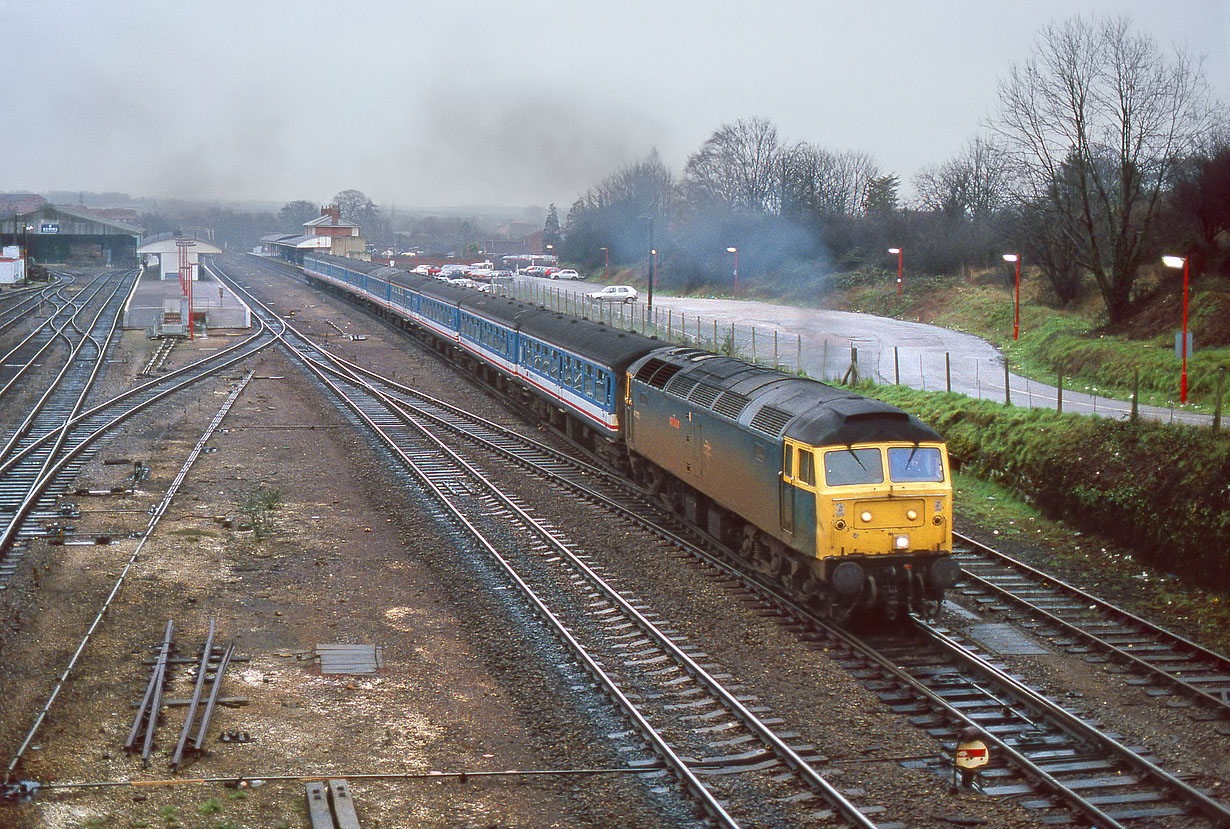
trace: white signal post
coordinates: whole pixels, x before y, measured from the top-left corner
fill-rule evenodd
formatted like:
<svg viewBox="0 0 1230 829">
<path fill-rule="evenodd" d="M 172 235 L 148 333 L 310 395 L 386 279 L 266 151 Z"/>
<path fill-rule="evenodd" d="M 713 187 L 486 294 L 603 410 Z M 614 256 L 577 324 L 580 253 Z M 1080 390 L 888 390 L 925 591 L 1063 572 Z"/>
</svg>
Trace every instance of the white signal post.
<svg viewBox="0 0 1230 829">
<path fill-rule="evenodd" d="M 730 253 L 734 254 L 733 285 L 733 291 L 734 295 L 738 296 L 738 248 L 734 246 L 730 246 L 726 250 Z"/>
<path fill-rule="evenodd" d="M 903 273 L 902 266 L 902 248 L 892 247 L 894 248 L 888 248 L 887 252 L 897 255 L 898 261 L 898 276 L 897 280 L 898 292 L 898 297 L 902 296 Z"/>
</svg>

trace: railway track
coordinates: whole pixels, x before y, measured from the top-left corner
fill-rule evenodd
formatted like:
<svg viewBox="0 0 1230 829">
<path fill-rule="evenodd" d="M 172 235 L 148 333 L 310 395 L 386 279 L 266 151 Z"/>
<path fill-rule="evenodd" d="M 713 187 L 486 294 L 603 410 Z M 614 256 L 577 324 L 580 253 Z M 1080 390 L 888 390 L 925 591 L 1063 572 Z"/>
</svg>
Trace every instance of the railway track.
<svg viewBox="0 0 1230 829">
<path fill-rule="evenodd" d="M 387 397 L 288 326 L 279 340 L 350 413 L 352 419 L 378 438 L 438 504 L 439 513 L 480 550 L 548 627 L 563 648 L 615 704 L 633 727 L 619 738 L 648 774 L 661 775 L 663 766 L 690 794 L 714 825 L 776 825 L 837 819 L 846 825 L 875 827 L 864 811 L 875 812 L 880 807 L 855 805 L 816 770 L 823 759 L 809 746 L 797 744 L 797 734 L 778 732 L 778 722 L 730 682 L 720 667 L 606 577 L 592 555 L 507 493 L 475 464 L 463 458 L 432 433 L 440 425 Z"/>
<path fill-rule="evenodd" d="M 181 390 L 230 367 L 274 342 L 275 333 L 261 327 L 256 332 L 224 349 L 88 408 L 83 408 L 108 349 L 99 342 L 96 352 L 61 371 L 61 378 L 42 400 L 25 422 L 10 433 L 0 459 L 0 586 L 16 571 L 23 554 L 22 541 L 48 535 L 46 524 L 61 518 L 57 501 L 66 492 L 88 459 L 90 447 L 104 435 L 129 418 Z M 109 310 L 118 317 L 119 303 L 113 303 Z M 94 324 L 107 326 L 104 314 Z"/>
<path fill-rule="evenodd" d="M 1230 659 L 970 538 L 956 534 L 956 556 L 965 573 L 960 589 L 963 599 L 982 612 L 1007 617 L 1037 637 L 1089 662 L 1105 664 L 1109 669 L 1132 674 L 1128 680 L 1156 699 L 1170 697 L 1173 705 L 1191 705 L 1194 717 L 1220 722 L 1224 733 L 1230 733 Z"/>
<path fill-rule="evenodd" d="M 54 280 L 45 285 L 36 286 L 6 292 L 0 296 L 0 335 L 23 322 L 32 314 L 37 313 L 39 308 L 59 295 L 62 290 L 74 281 L 74 277 L 58 273 Z"/>
<path fill-rule="evenodd" d="M 980 652 L 976 643 L 959 641 L 956 633 L 918 623 L 915 635 L 904 648 L 897 640 L 860 642 L 843 631 L 837 631 L 766 584 L 751 585 L 741 568 L 718 562 L 760 594 L 769 596 L 792 623 L 803 619 L 809 631 L 839 638 L 849 667 L 858 674 L 891 706 L 955 748 L 957 732 L 975 726 L 993 744 L 998 761 L 987 773 L 988 793 L 1020 800 L 1044 813 L 1047 821 L 1083 820 L 1097 826 L 1150 825 L 1156 820 L 1169 821 L 1166 825 L 1216 826 L 1230 824 L 1227 808 L 1152 762 L 1147 751 L 1124 746 L 1115 739 L 1016 680 Z M 437 404 L 411 401 L 400 392 L 402 417 L 429 417 L 440 422 L 468 419 L 464 412 L 427 413 Z M 561 473 L 560 481 L 573 477 L 569 487 L 592 489 L 592 481 L 599 476 L 584 470 Z M 475 430 L 471 423 L 454 423 L 449 427 L 462 434 Z M 930 763 L 938 774 L 945 759 L 937 757 Z M 503 442 L 485 436 L 473 439 L 494 445 Z M 503 447 L 500 451 L 520 457 L 524 452 Z M 577 476 L 588 480 L 586 486 L 576 483 Z M 363 384 L 380 382 L 368 375 Z"/>
</svg>

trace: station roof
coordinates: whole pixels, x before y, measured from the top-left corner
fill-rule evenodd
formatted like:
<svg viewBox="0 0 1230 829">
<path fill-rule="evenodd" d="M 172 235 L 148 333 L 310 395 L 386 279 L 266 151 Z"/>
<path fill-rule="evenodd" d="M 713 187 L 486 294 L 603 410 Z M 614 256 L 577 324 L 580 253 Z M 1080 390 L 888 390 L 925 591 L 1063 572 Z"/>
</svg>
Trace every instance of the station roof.
<svg viewBox="0 0 1230 829">
<path fill-rule="evenodd" d="M 93 236 L 128 235 L 140 238 L 144 233 L 144 229 L 130 223 L 100 215 L 88 209 L 49 204 L 39 196 L 16 194 L 16 199 L 12 196 L 0 196 L 0 221 L 10 220 L 14 221 L 23 220 L 33 223 L 40 233 Z M 44 230 L 45 225 L 55 225 L 54 229 Z M 33 209 L 21 210 L 20 207 L 31 205 Z"/>
<path fill-rule="evenodd" d="M 291 236 L 284 236 L 271 240 L 271 243 L 278 246 L 289 247 L 300 249 L 330 248 L 332 243 L 332 237 L 312 235 Z"/>
<path fill-rule="evenodd" d="M 342 218 L 335 219 L 330 215 L 323 215 L 312 220 L 303 223 L 303 227 L 352 227 L 357 228 L 361 226 L 358 223 Z"/>
<path fill-rule="evenodd" d="M 145 240 L 137 250 L 138 254 L 152 253 L 156 254 L 175 253 L 178 249 L 178 240 L 183 239 L 192 242 L 191 252 L 197 254 L 213 254 L 222 253 L 221 249 L 207 241 L 188 237 L 178 237 L 173 234 L 160 234 L 149 240 Z"/>
</svg>

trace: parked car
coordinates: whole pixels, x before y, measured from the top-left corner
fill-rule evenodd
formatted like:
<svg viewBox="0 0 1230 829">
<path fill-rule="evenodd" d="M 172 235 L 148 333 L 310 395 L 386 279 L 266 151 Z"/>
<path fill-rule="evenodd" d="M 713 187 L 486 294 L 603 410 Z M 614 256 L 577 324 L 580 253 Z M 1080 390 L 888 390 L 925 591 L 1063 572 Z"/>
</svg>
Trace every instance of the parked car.
<svg viewBox="0 0 1230 829">
<path fill-rule="evenodd" d="M 548 270 L 547 266 L 533 265 L 524 269 L 522 273 L 529 276 L 540 277 L 545 276 Z"/>
<path fill-rule="evenodd" d="M 585 294 L 590 300 L 601 302 L 619 302 L 630 303 L 638 300 L 638 292 L 635 288 L 626 285 L 609 285 L 598 291 Z"/>
<path fill-rule="evenodd" d="M 561 279 L 578 280 L 583 278 L 576 270 L 569 268 L 567 269 L 561 269 L 550 274 L 550 278 L 555 279 Z"/>
</svg>

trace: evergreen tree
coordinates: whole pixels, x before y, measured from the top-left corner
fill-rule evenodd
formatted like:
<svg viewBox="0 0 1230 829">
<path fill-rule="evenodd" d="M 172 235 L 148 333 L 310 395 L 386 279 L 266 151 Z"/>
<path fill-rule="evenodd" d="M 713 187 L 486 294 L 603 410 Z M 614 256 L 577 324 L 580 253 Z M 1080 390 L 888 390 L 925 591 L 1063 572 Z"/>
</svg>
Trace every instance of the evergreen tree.
<svg viewBox="0 0 1230 829">
<path fill-rule="evenodd" d="M 557 252 L 560 250 L 562 239 L 559 220 L 556 206 L 553 202 L 549 207 L 544 227 L 543 238 L 543 250 L 546 251 L 549 244 Z"/>
</svg>

